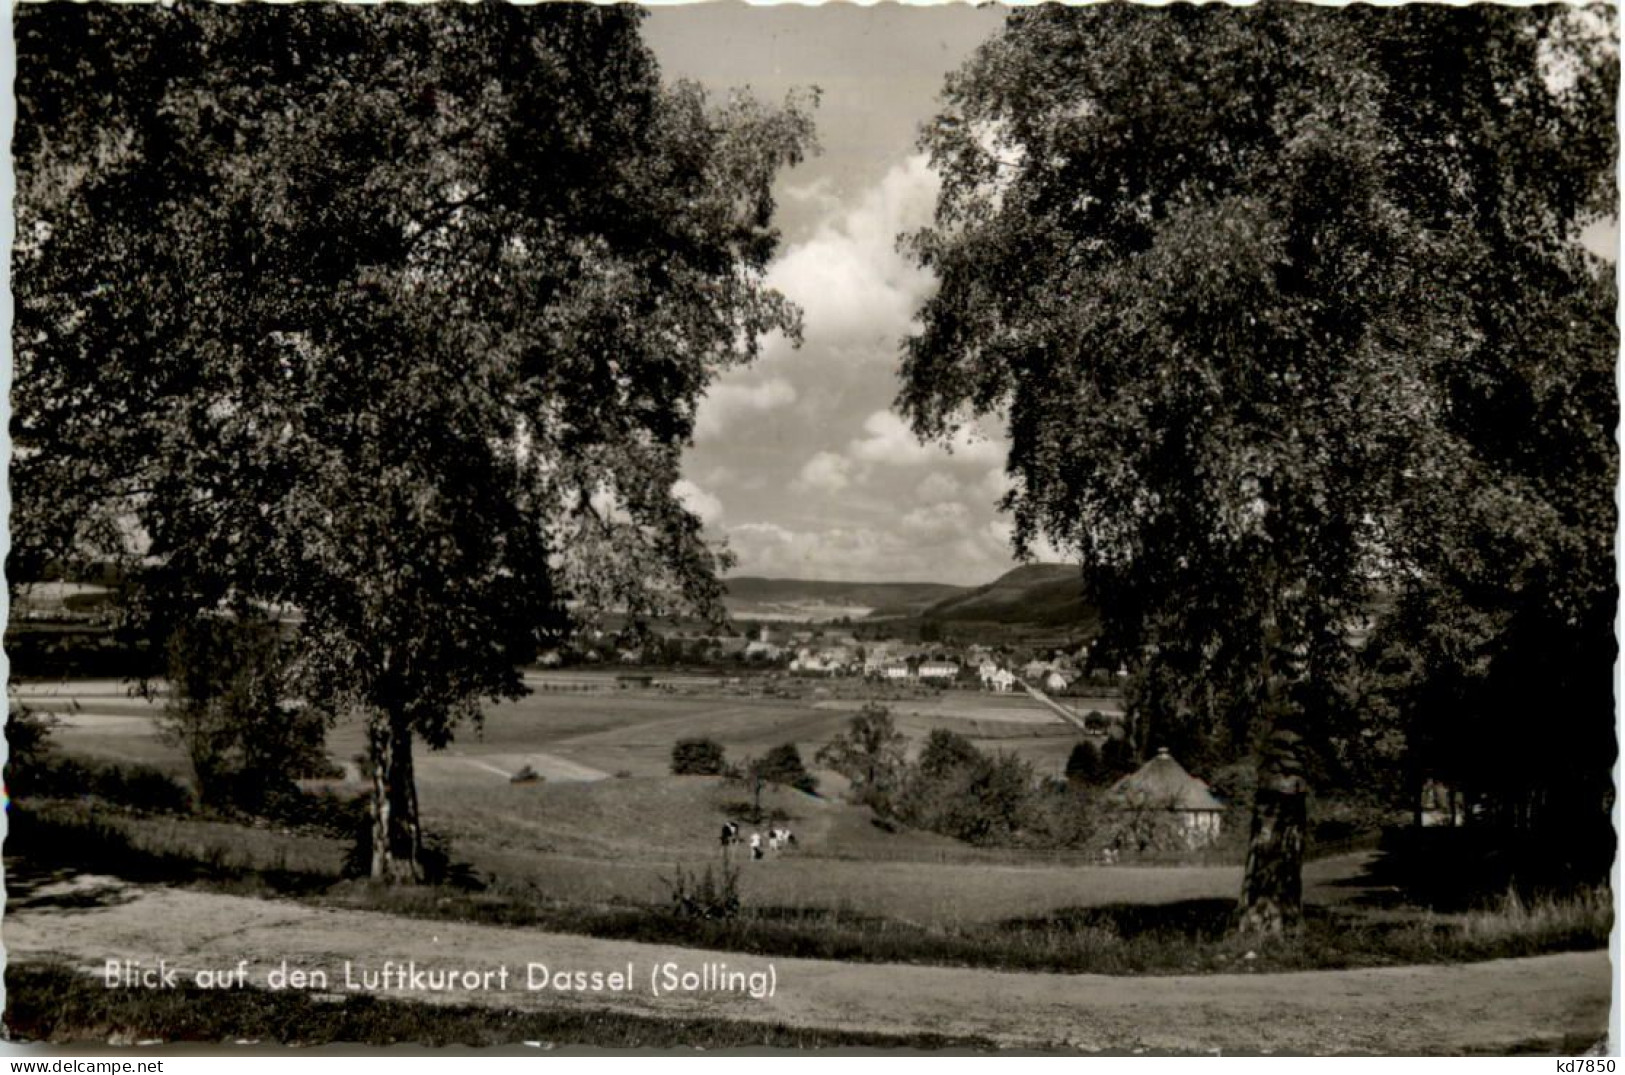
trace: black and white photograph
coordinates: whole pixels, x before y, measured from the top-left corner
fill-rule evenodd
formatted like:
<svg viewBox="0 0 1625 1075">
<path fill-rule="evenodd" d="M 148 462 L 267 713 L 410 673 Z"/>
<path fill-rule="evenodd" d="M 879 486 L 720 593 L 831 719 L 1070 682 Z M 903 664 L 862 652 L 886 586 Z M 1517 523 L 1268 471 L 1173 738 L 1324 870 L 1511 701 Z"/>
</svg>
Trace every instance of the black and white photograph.
<svg viewBox="0 0 1625 1075">
<path fill-rule="evenodd" d="M 718 1051 L 1145 1056 L 1525 1056 L 1611 1072 L 1613 1037 L 1619 569 L 1618 19 L 1614 5 L 982 4 L 86 2 L 12 4 L 10 145 L 3 1039 L 13 1056 L 281 1055 L 291 1048 Z"/>
</svg>

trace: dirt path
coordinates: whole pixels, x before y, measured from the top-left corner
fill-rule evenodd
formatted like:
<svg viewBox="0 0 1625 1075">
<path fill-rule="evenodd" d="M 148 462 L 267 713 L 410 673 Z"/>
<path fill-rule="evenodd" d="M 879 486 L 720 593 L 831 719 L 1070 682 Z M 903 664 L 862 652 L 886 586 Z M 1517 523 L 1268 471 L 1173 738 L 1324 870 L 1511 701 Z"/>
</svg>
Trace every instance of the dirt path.
<svg viewBox="0 0 1625 1075">
<path fill-rule="evenodd" d="M 3 937 L 10 960 L 57 959 L 99 973 L 110 959 L 132 959 L 154 968 L 160 958 L 181 969 L 181 982 L 198 969 L 232 970 L 240 959 L 249 961 L 249 985 L 265 985 L 266 972 L 280 964 L 328 972 L 330 992 L 345 992 L 345 962 L 354 980 L 392 960 L 427 968 L 510 972 L 508 987 L 441 993 L 374 991 L 429 1001 L 484 1004 L 515 1010 L 574 1004 L 664 1016 L 700 1015 L 889 1033 L 925 1032 L 986 1037 L 1008 1045 L 1112 1050 L 1415 1054 L 1495 1051 L 1606 1031 L 1611 980 L 1607 953 L 1591 952 L 1464 965 L 1287 974 L 1143 978 L 1006 973 L 962 968 L 855 964 L 748 956 L 483 926 L 410 920 L 379 914 L 165 888 L 138 888 L 105 878 L 80 877 L 37 887 L 8 905 Z M 650 973 L 670 962 L 681 973 L 772 972 L 774 995 L 757 1000 L 741 990 L 653 995 Z M 633 965 L 632 988 L 620 994 L 526 990 L 527 964 L 535 962 L 556 971 L 613 972 Z"/>
<path fill-rule="evenodd" d="M 1017 677 L 1016 682 L 1022 687 L 1028 695 L 1056 714 L 1061 720 L 1083 732 L 1088 732 L 1083 717 L 1050 698 L 1047 694 Z"/>
</svg>

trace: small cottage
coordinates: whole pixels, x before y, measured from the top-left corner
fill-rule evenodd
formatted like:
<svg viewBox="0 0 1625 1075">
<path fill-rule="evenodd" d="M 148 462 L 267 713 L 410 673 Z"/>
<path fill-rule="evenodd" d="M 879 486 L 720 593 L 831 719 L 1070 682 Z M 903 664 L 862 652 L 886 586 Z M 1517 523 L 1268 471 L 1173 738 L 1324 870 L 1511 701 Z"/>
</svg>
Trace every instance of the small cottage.
<svg viewBox="0 0 1625 1075">
<path fill-rule="evenodd" d="M 1220 835 L 1224 806 L 1212 793 L 1206 783 L 1190 774 L 1163 748 L 1136 772 L 1121 779 L 1113 788 L 1113 796 L 1125 810 L 1169 811 L 1187 847 L 1194 850 L 1211 845 Z"/>
</svg>

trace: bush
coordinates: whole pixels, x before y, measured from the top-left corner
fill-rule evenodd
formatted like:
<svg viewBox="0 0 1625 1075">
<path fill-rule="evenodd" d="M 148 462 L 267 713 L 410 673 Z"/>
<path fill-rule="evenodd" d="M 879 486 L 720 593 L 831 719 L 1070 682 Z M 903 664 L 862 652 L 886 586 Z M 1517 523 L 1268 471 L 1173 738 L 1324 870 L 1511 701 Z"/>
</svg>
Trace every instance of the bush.
<svg viewBox="0 0 1625 1075">
<path fill-rule="evenodd" d="M 168 642 L 170 695 L 166 705 L 165 730 L 188 752 L 200 799 L 209 806 L 261 816 L 273 816 L 277 802 L 298 794 L 296 779 L 331 777 L 335 769 L 325 753 L 326 718 L 318 712 L 285 704 L 286 655 L 274 625 L 258 620 L 207 615 L 176 630 Z"/>
<path fill-rule="evenodd" d="M 1190 850 L 1187 833 L 1177 813 L 1151 802 L 1130 797 L 1103 811 L 1098 835 L 1101 843 L 1113 848 L 1135 852 L 1173 852 Z"/>
<path fill-rule="evenodd" d="M 83 678 L 133 679 L 158 675 L 162 672 L 161 655 L 155 655 L 153 648 L 140 643 L 127 644 L 112 630 L 98 626 L 69 630 L 40 630 L 25 622 L 6 630 L 5 645 L 13 676 L 58 680 Z"/>
<path fill-rule="evenodd" d="M 44 771 L 55 757 L 50 735 L 56 719 L 20 706 L 11 707 L 6 728 L 10 760 L 6 762 L 5 782 L 11 796 L 17 799 L 27 799 L 38 793 L 37 789 L 41 781 L 46 778 Z"/>
<path fill-rule="evenodd" d="M 1022 842 L 1031 847 L 1074 849 L 1094 848 L 1098 846 L 1101 812 L 1092 796 L 1081 793 L 1078 787 L 1064 780 L 1050 780 L 1042 783 L 1033 793 L 1028 829 Z"/>
<path fill-rule="evenodd" d="M 1100 784 L 1103 780 L 1105 773 L 1099 748 L 1092 742 L 1084 741 L 1075 745 L 1066 763 L 1065 774 L 1067 781 L 1074 784 L 1091 787 Z"/>
<path fill-rule="evenodd" d="M 933 780 L 943 779 L 962 768 L 975 766 L 984 761 L 984 755 L 964 736 L 941 729 L 934 729 L 929 734 L 916 763 L 917 776 Z"/>
<path fill-rule="evenodd" d="M 48 714 L 36 712 L 24 706 L 15 706 L 10 710 L 8 722 L 5 730 L 11 764 L 25 763 L 49 752 L 51 748 L 50 734 L 56 723 L 56 719 Z"/>
<path fill-rule="evenodd" d="M 49 736 L 54 719 L 20 707 L 12 710 L 6 728 L 10 755 L 6 770 L 6 785 L 13 798 L 22 803 L 44 798 L 75 799 L 90 797 L 145 813 L 189 814 L 194 803 L 187 789 L 159 769 L 147 765 L 88 762 L 63 756 L 56 751 Z"/>
<path fill-rule="evenodd" d="M 723 746 L 715 741 L 707 738 L 688 738 L 678 740 L 672 750 L 671 772 L 675 775 L 722 775 L 728 766 Z"/>
<path fill-rule="evenodd" d="M 910 771 L 898 801 L 898 816 L 913 826 L 976 844 L 1005 842 L 1032 826 L 1034 819 L 1034 776 L 1031 765 L 1011 753 L 984 754 L 961 735 L 940 730 L 932 731 L 916 765 Z"/>
<path fill-rule="evenodd" d="M 1100 749 L 1102 772 L 1102 782 L 1109 782 L 1133 772 L 1139 767 L 1139 762 L 1132 748 L 1126 739 L 1110 738 Z"/>
<path fill-rule="evenodd" d="M 906 741 L 897 731 L 888 708 L 869 702 L 849 722 L 846 730 L 821 748 L 814 760 L 838 772 L 851 782 L 852 798 L 881 814 L 889 813 L 892 807 L 891 801 L 904 770 Z"/>
<path fill-rule="evenodd" d="M 816 794 L 817 782 L 805 769 L 795 744 L 782 744 L 760 758 L 748 758 L 737 764 L 726 765 L 722 774 L 728 782 L 744 786 L 749 792 L 751 797 L 746 809 L 737 815 L 753 824 L 759 823 L 767 814 L 762 805 L 762 795 L 765 788 L 770 783 L 793 787 L 809 794 Z"/>
<path fill-rule="evenodd" d="M 791 787 L 809 794 L 816 794 L 818 784 L 816 778 L 807 772 L 797 747 L 793 744 L 783 744 L 772 749 L 758 761 L 758 773 L 764 781 Z"/>
</svg>

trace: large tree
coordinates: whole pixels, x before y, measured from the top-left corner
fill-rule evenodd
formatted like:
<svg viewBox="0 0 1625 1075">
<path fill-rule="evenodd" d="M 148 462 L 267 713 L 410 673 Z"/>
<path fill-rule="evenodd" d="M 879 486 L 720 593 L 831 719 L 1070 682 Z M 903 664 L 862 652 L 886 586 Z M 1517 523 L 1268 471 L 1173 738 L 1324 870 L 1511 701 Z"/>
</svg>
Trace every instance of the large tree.
<svg viewBox="0 0 1625 1075">
<path fill-rule="evenodd" d="M 761 334 L 799 331 L 796 311 L 762 282 L 773 246 L 771 180 L 811 145 L 805 100 L 770 109 L 740 95 L 718 105 L 692 84 L 666 85 L 639 35 L 636 9 L 582 5 L 181 5 L 38 5 L 16 13 L 18 72 L 13 577 L 72 555 L 120 553 L 141 568 L 144 622 L 155 630 L 205 611 L 272 608 L 297 625 L 296 681 L 307 705 L 366 717 L 374 776 L 373 875 L 406 880 L 419 875 L 412 736 L 440 747 L 483 700 L 521 691 L 517 667 L 545 640 L 611 606 L 636 615 L 715 604 L 719 556 L 672 491 L 699 397 L 719 370 L 752 357 Z"/>
<path fill-rule="evenodd" d="M 1454 533 L 1515 529 L 1560 590 L 1557 568 L 1581 544 L 1591 550 L 1582 590 L 1593 612 L 1613 600 L 1597 569 L 1611 530 L 1612 397 L 1597 375 L 1612 360 L 1611 289 L 1575 239 L 1585 222 L 1612 211 L 1614 61 L 1608 15 L 1563 8 L 1341 9 L 1269 4 L 1252 8 L 1108 5 L 1021 11 L 947 83 L 944 108 L 922 138 L 944 180 L 934 223 L 908 242 L 941 283 L 906 346 L 899 404 L 923 437 L 943 436 L 968 415 L 996 413 L 1008 419 L 1015 541 L 1022 552 L 1041 536 L 1077 558 L 1102 613 L 1107 645 L 1135 666 L 1142 705 L 1140 743 L 1193 728 L 1259 757 L 1259 777 L 1240 911 L 1243 927 L 1274 931 L 1299 917 L 1309 777 L 1349 731 L 1347 686 L 1364 622 L 1380 592 L 1442 584 L 1447 553 L 1425 549 L 1429 518 L 1471 509 L 1480 521 Z M 1538 449 L 1499 423 L 1526 417 L 1543 422 Z M 1542 508 L 1525 528 L 1517 504 Z M 1543 465 L 1514 454 L 1554 451 Z"/>
<path fill-rule="evenodd" d="M 1600 10 L 1508 19 L 1470 37 L 1472 62 L 1429 75 L 1412 64 L 1416 46 L 1395 35 L 1382 42 L 1387 75 L 1413 97 L 1417 121 L 1402 128 L 1412 151 L 1426 156 L 1426 138 L 1461 128 L 1484 133 L 1431 151 L 1445 166 L 1413 172 L 1418 198 L 1471 235 L 1449 279 L 1469 335 L 1433 373 L 1439 415 L 1432 452 L 1418 467 L 1416 488 L 1394 542 L 1406 555 L 1392 613 L 1378 624 L 1370 665 L 1390 664 L 1379 677 L 1379 712 L 1394 702 L 1406 737 L 1413 792 L 1425 778 L 1440 778 L 1469 802 L 1469 823 L 1495 829 L 1490 838 L 1513 878 L 1538 886 L 1602 882 L 1618 847 L 1608 816 L 1613 794 L 1616 571 L 1617 300 L 1613 263 L 1601 263 L 1572 241 L 1577 224 L 1615 216 L 1617 52 L 1611 11 Z"/>
</svg>

